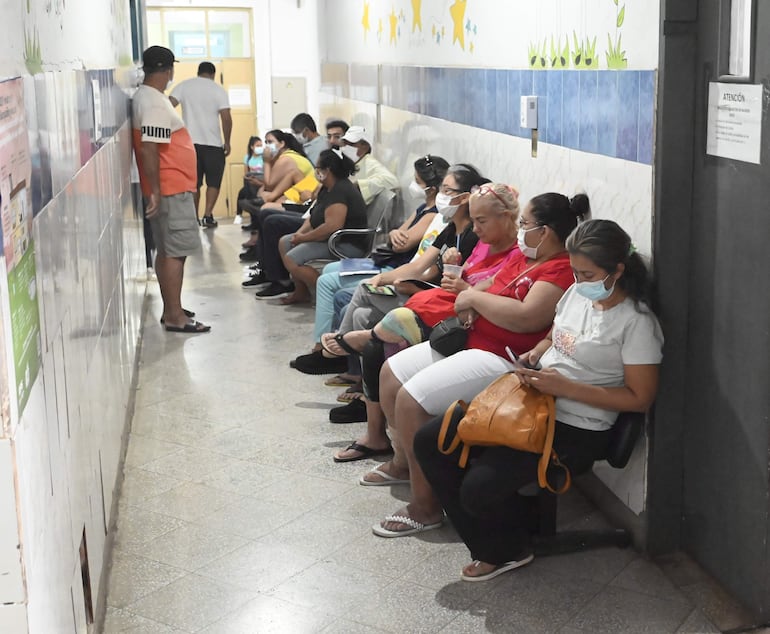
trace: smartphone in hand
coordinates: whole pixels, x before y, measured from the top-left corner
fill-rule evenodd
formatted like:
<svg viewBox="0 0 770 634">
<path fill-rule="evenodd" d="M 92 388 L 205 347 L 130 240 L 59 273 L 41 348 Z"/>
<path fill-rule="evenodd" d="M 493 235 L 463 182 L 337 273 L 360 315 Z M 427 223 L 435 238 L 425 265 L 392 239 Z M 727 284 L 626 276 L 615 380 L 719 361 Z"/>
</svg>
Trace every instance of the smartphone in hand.
<svg viewBox="0 0 770 634">
<path fill-rule="evenodd" d="M 505 350 L 511 361 L 516 368 L 522 368 L 534 370 L 541 370 L 540 364 L 532 365 L 521 360 L 519 356 L 515 353 L 506 345 Z"/>
</svg>

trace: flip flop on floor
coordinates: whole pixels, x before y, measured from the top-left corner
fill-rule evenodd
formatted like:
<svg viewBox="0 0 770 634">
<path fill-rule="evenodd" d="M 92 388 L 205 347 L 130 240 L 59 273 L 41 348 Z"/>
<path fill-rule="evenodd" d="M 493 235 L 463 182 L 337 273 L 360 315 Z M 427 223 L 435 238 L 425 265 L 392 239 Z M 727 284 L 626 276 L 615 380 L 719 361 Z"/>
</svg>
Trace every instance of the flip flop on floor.
<svg viewBox="0 0 770 634">
<path fill-rule="evenodd" d="M 361 399 L 364 395 L 362 391 L 362 384 L 357 384 L 348 387 L 345 391 L 339 394 L 336 399 L 338 402 L 345 403 L 349 403 L 355 400 Z"/>
<path fill-rule="evenodd" d="M 344 340 L 344 333 L 326 333 L 321 336 L 320 345 L 325 353 L 324 356 L 338 357 L 342 357 L 360 353 Z M 328 347 L 334 343 L 344 351 L 342 353 L 337 352 Z"/>
<path fill-rule="evenodd" d="M 387 473 L 381 469 L 381 466 L 379 466 L 367 473 L 376 474 L 384 479 L 382 481 L 374 482 L 365 480 L 363 475 L 359 480 L 359 484 L 363 486 L 388 486 L 402 484 L 410 484 L 410 479 L 400 479 Z"/>
<path fill-rule="evenodd" d="M 340 458 L 334 455 L 333 460 L 338 463 L 351 462 L 379 456 L 389 455 L 393 453 L 393 449 L 390 446 L 385 449 L 374 449 L 358 443 L 354 441 L 342 451 L 358 451 L 361 455 L 352 457 Z"/>
<path fill-rule="evenodd" d="M 463 581 L 476 582 L 487 581 L 507 572 L 526 565 L 533 561 L 534 555 L 531 553 L 521 559 L 508 562 L 501 564 L 486 574 L 474 576 L 466 575 L 461 572 L 461 578 Z M 472 566 L 477 567 L 482 563 L 478 560 L 474 560 Z"/>
<path fill-rule="evenodd" d="M 360 382 L 360 377 L 352 378 L 348 378 L 343 375 L 337 375 L 333 377 L 324 381 L 324 386 L 337 387 L 346 387 L 350 386 L 355 385 Z"/>
<path fill-rule="evenodd" d="M 380 523 L 372 526 L 372 532 L 377 536 L 390 538 L 395 537 L 403 537 L 439 528 L 443 525 L 443 519 L 438 522 L 430 524 L 424 524 L 404 515 L 390 515 L 384 518 L 383 522 L 397 522 L 411 527 L 403 530 L 392 530 L 383 528 Z"/>
<path fill-rule="evenodd" d="M 206 333 L 210 331 L 211 327 L 200 322 L 193 320 L 188 322 L 183 326 L 181 327 L 166 325 L 164 329 L 168 332 L 185 333 Z"/>
<path fill-rule="evenodd" d="M 195 312 L 185 309 L 183 309 L 184 314 L 185 313 L 186 317 L 191 318 L 195 317 Z M 165 321 L 164 317 L 160 317 L 160 323 L 164 325 Z"/>
</svg>

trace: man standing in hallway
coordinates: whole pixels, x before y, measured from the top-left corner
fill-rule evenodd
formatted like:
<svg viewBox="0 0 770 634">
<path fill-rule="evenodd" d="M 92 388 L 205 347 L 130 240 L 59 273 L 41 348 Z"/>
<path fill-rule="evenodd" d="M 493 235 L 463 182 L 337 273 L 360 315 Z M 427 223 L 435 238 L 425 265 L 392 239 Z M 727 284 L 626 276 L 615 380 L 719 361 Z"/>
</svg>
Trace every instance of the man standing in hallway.
<svg viewBox="0 0 770 634">
<path fill-rule="evenodd" d="M 181 303 L 181 293 L 186 257 L 200 251 L 200 238 L 193 200 L 193 195 L 196 189 L 196 154 L 190 135 L 164 92 L 174 75 L 174 53 L 162 46 L 151 46 L 143 52 L 144 83 L 135 92 L 132 103 L 133 113 L 133 142 L 143 195 L 147 200 L 145 215 L 149 219 L 157 251 L 155 267 L 163 301 L 163 314 L 161 320 L 167 331 L 189 333 L 208 332 L 210 327 L 192 319 L 194 313 L 184 310 Z"/>
<path fill-rule="evenodd" d="M 359 170 L 349 179 L 357 184 L 366 204 L 369 205 L 378 193 L 387 189 L 397 189 L 399 180 L 388 169 L 372 156 L 372 148 L 371 139 L 364 127 L 360 126 L 350 126 L 342 138 L 341 151 L 355 162 Z"/>
<path fill-rule="evenodd" d="M 291 125 L 292 132 L 298 142 L 302 144 L 304 151 L 311 163 L 315 166 L 322 151 L 328 148 L 326 140 L 318 134 L 316 125 L 314 119 L 307 113 L 300 113 L 293 118 Z"/>
<path fill-rule="evenodd" d="M 225 157 L 229 155 L 232 121 L 228 96 L 225 90 L 215 82 L 216 70 L 211 62 L 201 62 L 198 68 L 198 76 L 181 82 L 171 91 L 170 100 L 174 106 L 181 104 L 184 120 L 194 143 L 197 159 L 197 184 L 195 198 L 196 215 L 199 207 L 200 189 L 205 174 L 207 188 L 204 215 L 201 223 L 204 228 L 214 228 L 219 224 L 213 217 L 213 209 L 218 197 L 225 168 Z"/>
</svg>

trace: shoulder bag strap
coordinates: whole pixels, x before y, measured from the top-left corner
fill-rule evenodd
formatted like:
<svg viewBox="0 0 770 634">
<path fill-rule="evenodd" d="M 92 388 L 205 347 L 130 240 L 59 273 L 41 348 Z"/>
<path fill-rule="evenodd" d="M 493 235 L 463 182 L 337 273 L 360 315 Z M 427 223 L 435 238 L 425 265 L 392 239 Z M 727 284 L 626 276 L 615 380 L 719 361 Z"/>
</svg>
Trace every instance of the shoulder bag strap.
<svg viewBox="0 0 770 634">
<path fill-rule="evenodd" d="M 547 399 L 548 407 L 548 417 L 546 438 L 542 454 L 538 463 L 538 483 L 541 488 L 545 488 L 553 493 L 560 494 L 566 492 L 569 488 L 571 484 L 571 475 L 568 468 L 559 461 L 558 456 L 553 449 L 553 443 L 555 432 L 555 399 L 549 395 Z M 564 469 L 566 476 L 564 485 L 558 490 L 551 487 L 547 480 L 547 468 L 552 459 L 554 464 Z"/>
</svg>

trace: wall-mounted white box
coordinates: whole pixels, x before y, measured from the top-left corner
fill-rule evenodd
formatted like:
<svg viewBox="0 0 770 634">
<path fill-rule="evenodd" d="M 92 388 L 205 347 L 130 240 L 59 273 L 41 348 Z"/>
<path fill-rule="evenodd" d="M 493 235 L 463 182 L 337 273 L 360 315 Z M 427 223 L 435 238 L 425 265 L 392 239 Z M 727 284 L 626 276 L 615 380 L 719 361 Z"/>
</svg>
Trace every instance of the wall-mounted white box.
<svg viewBox="0 0 770 634">
<path fill-rule="evenodd" d="M 521 96 L 520 107 L 520 128 L 537 129 L 538 125 L 538 96 Z"/>
</svg>

